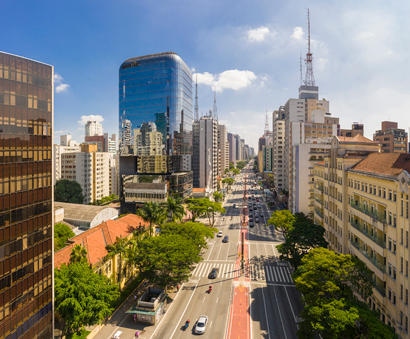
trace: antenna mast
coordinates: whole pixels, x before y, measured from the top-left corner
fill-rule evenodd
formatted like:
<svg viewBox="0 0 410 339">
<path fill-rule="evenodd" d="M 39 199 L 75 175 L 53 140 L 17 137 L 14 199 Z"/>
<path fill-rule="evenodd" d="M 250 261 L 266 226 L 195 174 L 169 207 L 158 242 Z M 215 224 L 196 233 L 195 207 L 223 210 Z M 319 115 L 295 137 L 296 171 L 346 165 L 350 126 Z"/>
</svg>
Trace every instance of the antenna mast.
<svg viewBox="0 0 410 339">
<path fill-rule="evenodd" d="M 303 73 L 302 66 L 302 53 L 300 53 L 300 86 L 304 85 L 303 84 L 303 78 L 302 71 Z"/>
<path fill-rule="evenodd" d="M 214 92 L 214 97 L 213 112 L 213 118 L 217 120 L 218 120 L 217 108 L 216 101 L 216 89 Z"/>
<path fill-rule="evenodd" d="M 197 77 L 197 73 L 196 71 L 196 75 L 195 92 L 195 105 L 194 109 L 195 113 L 195 121 L 199 121 L 198 104 L 198 94 Z"/>
<path fill-rule="evenodd" d="M 268 136 L 269 130 L 268 113 L 266 109 L 266 111 L 266 115 L 265 128 L 265 132 L 264 134 L 265 138 Z"/>
<path fill-rule="evenodd" d="M 309 9 L 307 10 L 308 28 L 308 52 L 306 55 L 306 60 L 305 58 L 306 66 L 306 77 L 304 83 L 305 86 L 315 86 L 315 81 L 313 71 L 313 59 L 312 54 L 310 48 L 310 20 Z"/>
</svg>

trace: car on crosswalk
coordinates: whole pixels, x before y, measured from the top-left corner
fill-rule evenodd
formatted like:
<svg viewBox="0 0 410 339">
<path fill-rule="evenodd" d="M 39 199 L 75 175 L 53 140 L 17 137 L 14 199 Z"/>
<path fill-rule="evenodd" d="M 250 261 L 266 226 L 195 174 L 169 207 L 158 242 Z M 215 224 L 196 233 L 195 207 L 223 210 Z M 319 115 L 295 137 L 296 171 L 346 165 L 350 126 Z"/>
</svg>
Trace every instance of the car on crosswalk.
<svg viewBox="0 0 410 339">
<path fill-rule="evenodd" d="M 209 275 L 209 278 L 212 279 L 216 279 L 219 273 L 219 268 L 213 268 Z"/>
</svg>

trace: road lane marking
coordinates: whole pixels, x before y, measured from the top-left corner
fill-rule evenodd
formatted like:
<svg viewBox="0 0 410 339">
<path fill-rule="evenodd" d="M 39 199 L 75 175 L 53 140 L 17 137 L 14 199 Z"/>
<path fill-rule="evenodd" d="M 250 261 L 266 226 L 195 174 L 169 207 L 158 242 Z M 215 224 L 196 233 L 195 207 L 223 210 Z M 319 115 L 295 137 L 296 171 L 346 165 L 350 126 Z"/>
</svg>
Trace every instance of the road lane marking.
<svg viewBox="0 0 410 339">
<path fill-rule="evenodd" d="M 170 338 L 171 339 L 173 339 L 172 338 L 176 331 L 180 326 L 181 321 L 188 307 L 197 288 L 198 282 L 197 282 L 192 293 L 190 298 L 189 299 L 187 304 L 179 320 Z M 154 334 L 151 336 L 153 337 L 155 333 L 154 331 Z M 163 319 L 165 318 L 164 316 Z M 157 328 L 159 328 L 158 326 Z"/>
<path fill-rule="evenodd" d="M 214 244 L 213 242 L 212 247 L 209 253 L 207 260 L 209 260 L 210 256 L 215 245 L 214 246 L 215 242 Z"/>
<path fill-rule="evenodd" d="M 291 302 L 287 291 L 286 287 L 284 288 L 289 302 L 289 304 L 291 308 L 291 310 L 295 320 L 295 322 L 297 322 L 296 320 L 296 316 L 295 316 Z"/>
<path fill-rule="evenodd" d="M 268 333 L 269 339 L 271 338 L 270 333 L 270 329 L 269 325 L 268 316 L 267 316 L 268 314 L 266 306 L 266 303 L 263 289 L 262 288 L 263 304 L 264 302 L 265 315 L 268 331 Z"/>
<path fill-rule="evenodd" d="M 281 322 L 283 330 L 285 335 L 285 339 L 287 339 L 287 337 L 283 321 L 281 313 L 279 306 L 278 300 L 276 294 L 275 287 L 273 287 L 275 298 L 278 309 Z"/>
<path fill-rule="evenodd" d="M 205 298 L 204 296 L 203 302 L 204 304 Z"/>
<path fill-rule="evenodd" d="M 217 297 L 216 304 L 218 301 L 219 297 Z"/>
<path fill-rule="evenodd" d="M 269 272 L 269 266 L 265 266 L 266 276 L 267 276 L 267 280 L 271 280 Z"/>
</svg>

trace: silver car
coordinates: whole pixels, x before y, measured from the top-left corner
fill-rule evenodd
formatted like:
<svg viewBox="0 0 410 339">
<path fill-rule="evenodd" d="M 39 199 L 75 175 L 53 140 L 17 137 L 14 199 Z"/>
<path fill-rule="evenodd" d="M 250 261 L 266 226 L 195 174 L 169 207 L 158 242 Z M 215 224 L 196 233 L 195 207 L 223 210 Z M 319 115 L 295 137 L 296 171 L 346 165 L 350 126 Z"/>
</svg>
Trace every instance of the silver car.
<svg viewBox="0 0 410 339">
<path fill-rule="evenodd" d="M 195 327 L 195 333 L 198 334 L 204 334 L 208 323 L 208 317 L 205 315 L 201 315 L 198 320 Z"/>
</svg>

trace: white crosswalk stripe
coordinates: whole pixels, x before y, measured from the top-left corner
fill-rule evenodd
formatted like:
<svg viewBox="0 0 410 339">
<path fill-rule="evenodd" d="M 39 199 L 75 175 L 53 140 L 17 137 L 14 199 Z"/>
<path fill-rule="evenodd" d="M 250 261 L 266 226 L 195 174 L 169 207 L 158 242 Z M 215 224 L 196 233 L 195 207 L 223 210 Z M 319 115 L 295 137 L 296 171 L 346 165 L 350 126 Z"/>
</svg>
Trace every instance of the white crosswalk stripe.
<svg viewBox="0 0 410 339">
<path fill-rule="evenodd" d="M 248 272 L 249 272 L 249 276 L 251 280 L 260 280 L 269 282 L 282 283 L 293 283 L 290 271 L 288 267 L 281 267 L 268 265 L 264 266 L 254 265 L 250 265 Z"/>
<path fill-rule="evenodd" d="M 192 275 L 194 277 L 207 277 L 213 268 L 219 268 L 219 277 L 224 278 L 234 278 L 239 277 L 239 270 L 235 268 L 235 264 L 231 263 L 201 263 L 197 265 L 197 267 L 193 270 Z"/>
</svg>

